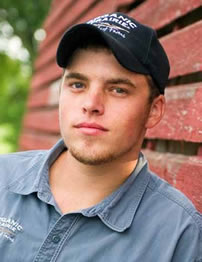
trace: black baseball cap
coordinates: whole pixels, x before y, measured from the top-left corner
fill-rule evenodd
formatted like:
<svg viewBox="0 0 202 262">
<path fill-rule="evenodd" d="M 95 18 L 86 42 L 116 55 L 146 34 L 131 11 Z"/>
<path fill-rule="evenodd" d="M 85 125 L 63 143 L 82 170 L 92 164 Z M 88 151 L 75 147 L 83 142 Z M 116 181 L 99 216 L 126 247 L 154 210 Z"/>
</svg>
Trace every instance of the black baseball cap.
<svg viewBox="0 0 202 262">
<path fill-rule="evenodd" d="M 107 14 L 95 18 L 85 23 L 78 24 L 73 26 L 66 31 L 62 37 L 58 46 L 56 58 L 57 58 L 57 63 L 61 68 L 66 68 L 68 60 L 79 45 L 81 41 L 85 41 L 85 39 L 93 38 L 95 36 L 102 38 L 114 55 L 120 64 L 127 69 L 134 72 L 151 76 L 154 82 L 158 88 L 161 94 L 163 94 L 167 83 L 170 69 L 168 58 L 164 50 L 157 37 L 155 30 L 138 22 L 125 14 L 118 12 Z"/>
</svg>

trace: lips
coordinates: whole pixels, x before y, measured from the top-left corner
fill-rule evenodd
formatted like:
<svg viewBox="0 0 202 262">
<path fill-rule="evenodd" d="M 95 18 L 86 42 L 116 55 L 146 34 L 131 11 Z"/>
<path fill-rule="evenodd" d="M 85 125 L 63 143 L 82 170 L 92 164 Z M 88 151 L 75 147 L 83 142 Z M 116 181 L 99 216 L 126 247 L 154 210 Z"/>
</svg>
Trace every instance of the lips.
<svg viewBox="0 0 202 262">
<path fill-rule="evenodd" d="M 78 128 L 82 128 L 97 129 L 103 131 L 107 131 L 109 130 L 100 125 L 96 123 L 90 123 L 82 122 L 84 123 L 80 123 L 74 126 L 74 127 Z"/>
</svg>

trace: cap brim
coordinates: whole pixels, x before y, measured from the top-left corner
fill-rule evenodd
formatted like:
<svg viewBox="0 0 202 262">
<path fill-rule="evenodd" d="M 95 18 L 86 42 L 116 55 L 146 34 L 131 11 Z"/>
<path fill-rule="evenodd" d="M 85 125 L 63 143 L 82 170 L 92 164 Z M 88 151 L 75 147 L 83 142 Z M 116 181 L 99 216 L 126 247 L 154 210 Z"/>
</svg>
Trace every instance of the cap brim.
<svg viewBox="0 0 202 262">
<path fill-rule="evenodd" d="M 110 34 L 106 31 L 102 31 L 102 30 L 90 24 L 80 24 L 74 26 L 65 32 L 60 42 L 58 47 L 56 56 L 58 65 L 63 68 L 66 68 L 68 61 L 72 54 L 77 48 L 80 42 L 88 37 L 93 37 L 93 35 L 97 35 L 103 39 L 121 65 L 127 69 L 134 72 L 144 74 L 149 74 L 149 72 L 139 60 L 135 57 L 133 53 L 131 53 L 129 49 L 116 39 L 112 37 L 112 34 Z"/>
</svg>

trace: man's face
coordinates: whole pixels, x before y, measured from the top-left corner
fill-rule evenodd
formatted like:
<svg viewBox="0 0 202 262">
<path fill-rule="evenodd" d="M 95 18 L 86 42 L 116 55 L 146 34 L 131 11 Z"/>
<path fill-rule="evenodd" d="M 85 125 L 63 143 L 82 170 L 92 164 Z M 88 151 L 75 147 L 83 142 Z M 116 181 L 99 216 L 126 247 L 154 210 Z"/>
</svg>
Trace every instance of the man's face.
<svg viewBox="0 0 202 262">
<path fill-rule="evenodd" d="M 81 162 L 86 164 L 95 165 L 106 163 L 113 161 L 128 161 L 137 159 L 145 133 L 149 119 L 150 107 L 148 103 L 149 93 L 149 88 L 145 76 L 131 72 L 121 66 L 110 51 L 102 49 L 85 49 L 76 51 L 72 60 L 65 72 L 62 83 L 59 104 L 59 115 L 61 134 L 72 156 Z"/>
</svg>

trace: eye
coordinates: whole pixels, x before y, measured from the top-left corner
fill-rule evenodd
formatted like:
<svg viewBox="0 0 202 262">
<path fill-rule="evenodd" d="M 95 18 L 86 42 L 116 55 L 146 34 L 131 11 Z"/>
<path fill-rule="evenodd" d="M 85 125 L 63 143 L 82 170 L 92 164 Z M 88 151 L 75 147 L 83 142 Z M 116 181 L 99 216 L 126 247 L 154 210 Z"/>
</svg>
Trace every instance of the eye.
<svg viewBox="0 0 202 262">
<path fill-rule="evenodd" d="M 70 81 L 66 81 L 65 85 L 67 89 L 71 91 L 72 92 L 76 93 L 80 92 L 79 93 L 83 91 L 84 90 L 86 86 L 85 83 L 81 82 L 83 81 L 72 80 L 68 80 Z"/>
<path fill-rule="evenodd" d="M 117 88 L 115 89 L 116 93 L 126 93 L 126 91 L 122 88 Z"/>
<path fill-rule="evenodd" d="M 84 87 L 84 84 L 80 82 L 75 82 L 69 85 L 71 86 L 71 87 L 75 89 L 80 89 Z"/>
<path fill-rule="evenodd" d="M 112 87 L 112 92 L 119 95 L 124 95 L 128 93 L 128 90 L 120 87 L 114 87 L 113 89 Z"/>
</svg>

